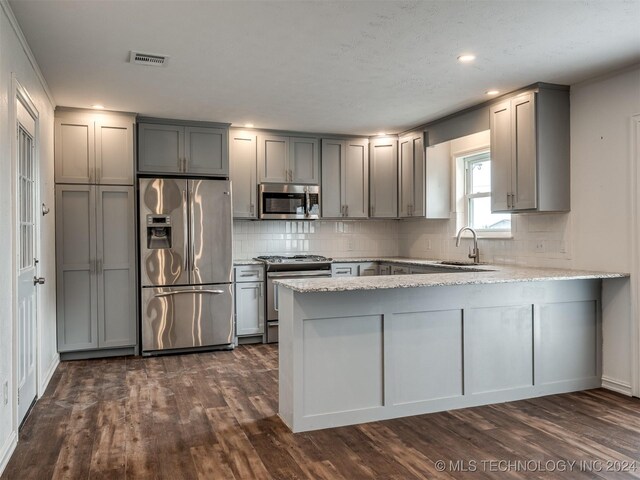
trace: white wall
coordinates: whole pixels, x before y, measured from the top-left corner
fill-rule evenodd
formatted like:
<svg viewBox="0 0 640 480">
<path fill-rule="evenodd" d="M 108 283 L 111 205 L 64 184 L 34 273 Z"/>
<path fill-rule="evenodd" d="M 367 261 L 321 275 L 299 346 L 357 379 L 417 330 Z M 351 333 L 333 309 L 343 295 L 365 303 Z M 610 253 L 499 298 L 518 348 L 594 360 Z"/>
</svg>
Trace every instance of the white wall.
<svg viewBox="0 0 640 480">
<path fill-rule="evenodd" d="M 40 291 L 40 315 L 38 328 L 39 346 L 38 370 L 39 392 L 42 392 L 58 360 L 56 348 L 54 230 L 53 129 L 53 106 L 40 79 L 23 48 L 11 22 L 7 4 L 2 0 L 0 4 L 0 243 L 0 332 L 0 473 L 15 444 L 17 430 L 14 401 L 16 384 L 13 375 L 12 347 L 15 335 L 13 327 L 13 261 L 15 253 L 14 240 L 15 230 L 12 212 L 13 182 L 11 150 L 12 140 L 16 134 L 14 119 L 14 94 L 12 80 L 13 73 L 20 84 L 27 90 L 39 113 L 39 136 L 37 150 L 40 166 L 41 188 L 41 200 L 51 208 L 51 214 L 41 218 L 41 238 L 40 275 L 46 277 L 46 283 Z M 9 403 L 4 405 L 1 392 L 5 381 L 9 382 Z"/>
<path fill-rule="evenodd" d="M 640 66 L 635 68 L 573 86 L 571 92 L 571 220 L 573 264 L 575 268 L 631 272 L 631 204 L 630 161 L 631 151 L 630 122 L 633 115 L 640 113 Z M 603 379 L 613 387 L 624 387 L 631 384 L 632 351 L 630 281 L 607 282 L 603 297 L 604 344 Z"/>
<path fill-rule="evenodd" d="M 250 258 L 260 255 L 312 253 L 337 258 L 342 257 L 397 256 L 399 251 L 398 232 L 398 220 L 334 221 L 325 220 L 317 221 L 247 221 L 235 220 L 234 225 L 234 255 L 237 259 Z"/>
</svg>

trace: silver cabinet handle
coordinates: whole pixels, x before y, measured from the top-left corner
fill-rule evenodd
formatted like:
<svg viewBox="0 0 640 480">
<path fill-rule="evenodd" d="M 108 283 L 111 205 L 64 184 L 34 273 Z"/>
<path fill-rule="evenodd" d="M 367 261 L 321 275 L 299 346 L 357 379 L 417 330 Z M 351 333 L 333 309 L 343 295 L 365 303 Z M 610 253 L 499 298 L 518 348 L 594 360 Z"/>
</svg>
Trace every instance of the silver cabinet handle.
<svg viewBox="0 0 640 480">
<path fill-rule="evenodd" d="M 41 285 L 45 284 L 45 278 L 43 277 L 38 277 L 34 276 L 33 279 L 33 284 L 36 285 Z"/>
<path fill-rule="evenodd" d="M 345 206 L 345 216 L 347 217 L 349 216 L 348 207 L 350 206 L 346 205 Z"/>
<path fill-rule="evenodd" d="M 278 301 L 279 300 L 278 293 L 278 285 L 274 285 L 274 309 L 277 313 L 278 311 L 278 306 L 279 308 Z"/>
<path fill-rule="evenodd" d="M 98 259 L 97 262 L 97 274 L 101 275 L 103 272 L 103 261 L 102 259 Z"/>
<path fill-rule="evenodd" d="M 252 202 L 250 205 L 250 215 L 253 216 L 254 214 L 254 205 Z"/>
<path fill-rule="evenodd" d="M 240 274 L 240 277 L 249 277 L 258 276 L 259 274 L 259 272 L 255 271 L 251 273 L 244 273 Z"/>
<path fill-rule="evenodd" d="M 226 293 L 222 290 L 211 290 L 207 289 L 199 290 L 194 289 L 192 290 L 183 290 L 166 292 L 162 292 L 154 295 L 154 297 L 164 297 L 182 294 L 212 294 L 217 295 Z"/>
</svg>

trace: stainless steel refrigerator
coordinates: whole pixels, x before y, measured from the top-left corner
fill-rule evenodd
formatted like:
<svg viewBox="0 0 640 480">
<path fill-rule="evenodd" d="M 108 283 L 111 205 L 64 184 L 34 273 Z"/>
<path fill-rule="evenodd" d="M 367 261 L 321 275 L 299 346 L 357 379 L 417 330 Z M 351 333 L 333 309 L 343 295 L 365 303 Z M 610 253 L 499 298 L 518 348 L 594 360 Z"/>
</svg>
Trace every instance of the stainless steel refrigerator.
<svg viewBox="0 0 640 480">
<path fill-rule="evenodd" d="M 233 348 L 232 225 L 231 186 L 230 181 L 168 178 L 144 178 L 139 180 L 141 287 L 142 325 L 142 354 L 151 354 L 171 350 L 211 347 Z"/>
</svg>

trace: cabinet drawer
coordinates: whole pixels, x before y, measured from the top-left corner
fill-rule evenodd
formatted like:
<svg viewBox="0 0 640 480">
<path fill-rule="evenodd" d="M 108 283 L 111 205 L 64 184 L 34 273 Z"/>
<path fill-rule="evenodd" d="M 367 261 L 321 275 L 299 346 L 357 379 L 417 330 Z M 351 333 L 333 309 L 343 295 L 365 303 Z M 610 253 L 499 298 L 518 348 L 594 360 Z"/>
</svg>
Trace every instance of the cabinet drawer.
<svg viewBox="0 0 640 480">
<path fill-rule="evenodd" d="M 379 275 L 390 275 L 391 273 L 391 266 L 389 265 L 381 265 L 379 268 Z"/>
<path fill-rule="evenodd" d="M 264 265 L 247 265 L 245 266 L 239 266 L 235 267 L 235 282 L 240 283 L 245 282 L 264 281 Z"/>
<path fill-rule="evenodd" d="M 392 266 L 391 269 L 391 275 L 402 275 L 409 274 L 409 267 L 403 266 Z"/>
<path fill-rule="evenodd" d="M 333 264 L 332 267 L 332 277 L 349 277 L 358 276 L 358 264 Z"/>
</svg>

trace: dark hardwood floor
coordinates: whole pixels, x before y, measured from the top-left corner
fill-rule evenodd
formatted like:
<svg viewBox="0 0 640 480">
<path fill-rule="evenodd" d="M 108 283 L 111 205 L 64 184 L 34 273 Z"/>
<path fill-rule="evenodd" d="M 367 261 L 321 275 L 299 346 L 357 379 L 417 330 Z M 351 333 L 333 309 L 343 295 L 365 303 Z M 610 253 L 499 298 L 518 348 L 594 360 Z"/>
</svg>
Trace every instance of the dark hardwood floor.
<svg viewBox="0 0 640 480">
<path fill-rule="evenodd" d="M 239 347 L 236 351 L 150 358 L 129 358 L 61 363 L 44 397 L 37 404 L 20 433 L 19 445 L 1 479 L 303 479 L 324 479 L 509 478 L 640 478 L 640 444 L 640 401 L 602 390 L 576 393 L 292 435 L 277 416 L 277 347 L 269 345 Z M 444 460 L 445 471 L 439 473 L 437 460 Z"/>
</svg>

